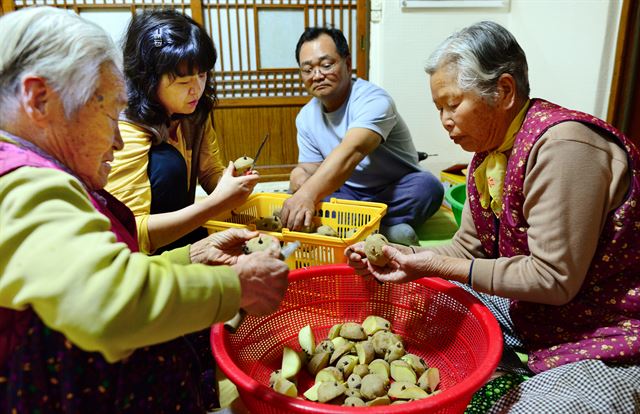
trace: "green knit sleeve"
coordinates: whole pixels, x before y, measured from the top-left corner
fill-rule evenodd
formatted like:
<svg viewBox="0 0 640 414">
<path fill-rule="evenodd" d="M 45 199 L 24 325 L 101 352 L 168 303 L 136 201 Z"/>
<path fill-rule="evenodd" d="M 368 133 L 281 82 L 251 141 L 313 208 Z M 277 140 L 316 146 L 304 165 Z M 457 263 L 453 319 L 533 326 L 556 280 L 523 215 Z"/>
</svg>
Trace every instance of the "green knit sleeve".
<svg viewBox="0 0 640 414">
<path fill-rule="evenodd" d="M 47 326 L 64 334 L 71 342 L 88 351 L 99 351 L 111 362 L 131 355 L 134 349 L 170 340 L 187 333 L 206 328 L 213 323 L 230 319 L 237 312 L 240 301 L 240 286 L 238 277 L 232 269 L 226 266 L 215 267 L 198 264 L 188 264 L 188 250 L 183 249 L 163 256 L 147 256 L 141 253 L 132 253 L 125 244 L 116 241 L 108 219 L 95 210 L 84 190 L 76 179 L 63 172 L 49 169 L 24 167 L 0 177 L 0 306 L 16 309 L 32 308 Z"/>
</svg>

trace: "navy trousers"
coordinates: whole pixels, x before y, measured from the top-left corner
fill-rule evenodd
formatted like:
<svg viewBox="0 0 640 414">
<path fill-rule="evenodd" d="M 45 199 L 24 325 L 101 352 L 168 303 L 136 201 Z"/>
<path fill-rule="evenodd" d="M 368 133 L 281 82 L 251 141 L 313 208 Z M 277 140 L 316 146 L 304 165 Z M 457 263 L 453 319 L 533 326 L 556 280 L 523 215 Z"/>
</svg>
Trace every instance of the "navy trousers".
<svg viewBox="0 0 640 414">
<path fill-rule="evenodd" d="M 396 182 L 388 185 L 370 188 L 356 188 L 345 184 L 333 194 L 324 200 L 328 200 L 332 197 L 353 200 L 385 203 L 388 207 L 386 215 L 382 219 L 381 224 L 385 226 L 391 226 L 406 222 L 413 227 L 419 226 L 436 212 L 442 203 L 444 192 L 442 184 L 432 173 L 424 171 L 419 171 L 404 176 Z"/>
</svg>

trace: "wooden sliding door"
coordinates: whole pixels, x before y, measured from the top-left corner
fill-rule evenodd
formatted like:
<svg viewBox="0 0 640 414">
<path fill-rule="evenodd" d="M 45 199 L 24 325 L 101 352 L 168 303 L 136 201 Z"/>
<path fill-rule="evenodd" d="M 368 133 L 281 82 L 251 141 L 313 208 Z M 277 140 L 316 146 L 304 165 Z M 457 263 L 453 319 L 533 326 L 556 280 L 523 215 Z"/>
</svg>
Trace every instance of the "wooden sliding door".
<svg viewBox="0 0 640 414">
<path fill-rule="evenodd" d="M 29 6 L 47 5 L 72 10 L 104 27 L 113 34 L 121 34 L 132 13 L 147 8 L 175 8 L 202 24 L 214 40 L 219 56 L 214 69 L 219 103 L 214 110 L 214 123 L 220 138 L 223 155 L 228 161 L 244 155 L 254 156 L 260 141 L 266 132 L 271 134 L 258 162 L 258 170 L 265 180 L 287 180 L 290 169 L 297 161 L 295 118 L 299 110 L 310 99 L 301 84 L 295 57 L 295 44 L 306 26 L 332 26 L 342 30 L 350 45 L 355 74 L 367 79 L 368 49 L 368 0 L 49 0 L 1 0 L 3 13 Z"/>
</svg>

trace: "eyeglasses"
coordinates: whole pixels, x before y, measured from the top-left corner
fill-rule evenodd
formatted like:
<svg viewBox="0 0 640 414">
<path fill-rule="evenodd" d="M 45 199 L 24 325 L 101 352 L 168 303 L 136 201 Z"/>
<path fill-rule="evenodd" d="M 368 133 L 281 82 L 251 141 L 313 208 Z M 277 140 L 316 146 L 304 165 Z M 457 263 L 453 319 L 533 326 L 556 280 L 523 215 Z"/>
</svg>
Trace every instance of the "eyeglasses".
<svg viewBox="0 0 640 414">
<path fill-rule="evenodd" d="M 300 68 L 301 76 L 304 78 L 310 78 L 314 76 L 317 70 L 321 75 L 326 76 L 334 73 L 338 70 L 339 61 L 331 63 L 324 63 L 319 65 L 313 66 L 309 65 Z"/>
</svg>

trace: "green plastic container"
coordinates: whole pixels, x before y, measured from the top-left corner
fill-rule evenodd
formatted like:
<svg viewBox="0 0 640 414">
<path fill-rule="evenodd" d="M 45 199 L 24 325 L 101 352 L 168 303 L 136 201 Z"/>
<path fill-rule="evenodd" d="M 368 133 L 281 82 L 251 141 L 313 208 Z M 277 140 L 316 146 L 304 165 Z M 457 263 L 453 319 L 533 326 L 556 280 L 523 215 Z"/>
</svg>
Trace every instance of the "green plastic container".
<svg viewBox="0 0 640 414">
<path fill-rule="evenodd" d="M 462 183 L 451 187 L 445 192 L 445 198 L 450 205 L 454 215 L 455 220 L 459 228 L 461 222 L 461 216 L 464 204 L 466 200 L 466 184 Z"/>
</svg>

